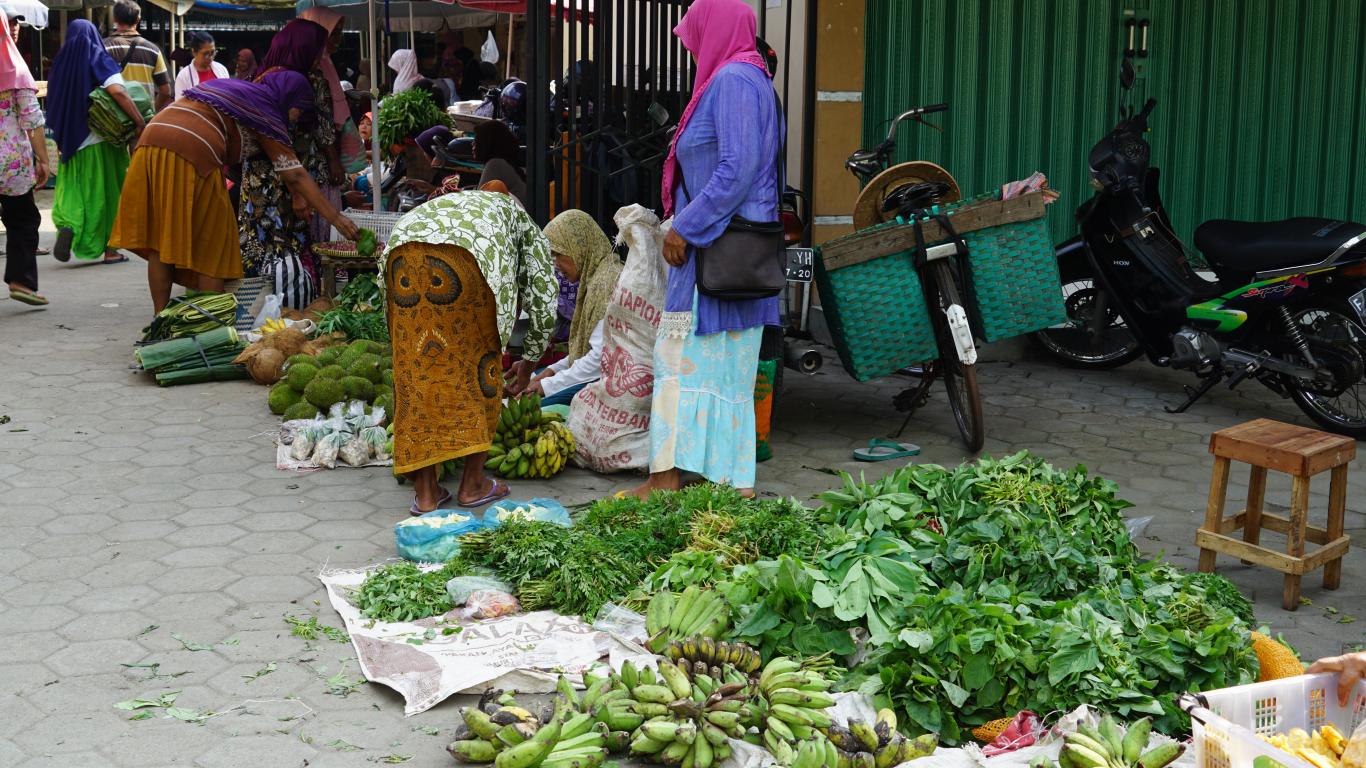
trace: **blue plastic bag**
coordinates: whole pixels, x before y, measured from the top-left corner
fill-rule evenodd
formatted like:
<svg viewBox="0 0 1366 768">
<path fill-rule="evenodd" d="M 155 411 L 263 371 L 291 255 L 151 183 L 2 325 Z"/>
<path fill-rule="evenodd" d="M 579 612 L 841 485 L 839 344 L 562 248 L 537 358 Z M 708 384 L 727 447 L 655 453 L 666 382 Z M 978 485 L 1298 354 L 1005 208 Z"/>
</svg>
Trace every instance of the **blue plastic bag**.
<svg viewBox="0 0 1366 768">
<path fill-rule="evenodd" d="M 515 516 L 522 519 L 554 523 L 567 527 L 573 526 L 568 510 L 556 500 L 547 498 L 536 498 L 528 501 L 506 499 L 490 506 L 483 514 L 486 527 L 496 527 L 506 520 Z"/>
<path fill-rule="evenodd" d="M 485 520 L 474 513 L 466 510 L 438 509 L 420 516 L 406 519 L 396 524 L 394 528 L 397 552 L 402 557 L 410 561 L 444 563 L 456 555 L 459 550 L 459 537 L 489 527 Z"/>
</svg>

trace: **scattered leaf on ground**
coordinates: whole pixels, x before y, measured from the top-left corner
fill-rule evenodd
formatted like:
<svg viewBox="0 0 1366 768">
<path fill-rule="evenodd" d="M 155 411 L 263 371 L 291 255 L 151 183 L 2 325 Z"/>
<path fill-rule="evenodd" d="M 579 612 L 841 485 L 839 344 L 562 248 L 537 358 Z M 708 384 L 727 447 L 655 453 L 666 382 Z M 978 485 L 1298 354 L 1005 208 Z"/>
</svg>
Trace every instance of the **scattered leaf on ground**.
<svg viewBox="0 0 1366 768">
<path fill-rule="evenodd" d="M 232 638 L 225 640 L 222 644 L 226 646 L 236 646 L 240 644 L 240 638 Z"/>
<path fill-rule="evenodd" d="M 132 721 L 152 719 L 153 715 L 151 711 L 147 710 L 143 710 L 126 719 Z"/>
<path fill-rule="evenodd" d="M 184 650 L 193 652 L 208 651 L 212 650 L 212 646 L 199 643 L 191 642 L 186 640 L 180 635 L 176 633 L 172 633 L 171 638 L 181 643 Z"/>
<path fill-rule="evenodd" d="M 1350 624 L 1356 622 L 1356 617 L 1349 615 L 1342 615 L 1336 620 L 1340 624 Z"/>
<path fill-rule="evenodd" d="M 413 731 L 425 734 L 431 736 L 436 736 L 440 733 L 439 729 L 434 726 L 426 725 L 418 725 L 411 727 Z"/>
<path fill-rule="evenodd" d="M 145 635 L 159 628 L 159 625 L 153 624 L 144 628 L 139 634 L 139 636 Z"/>
<path fill-rule="evenodd" d="M 412 755 L 389 754 L 377 759 L 371 758 L 377 762 L 385 764 L 399 764 L 408 762 L 414 757 Z"/>
<path fill-rule="evenodd" d="M 1339 610 L 1335 607 L 1330 606 L 1326 606 L 1324 609 L 1328 615 L 1335 615 L 1339 613 Z"/>
<path fill-rule="evenodd" d="M 326 693 L 343 697 L 348 696 L 356 691 L 366 680 L 362 679 L 350 679 L 345 674 L 345 664 L 335 675 L 324 678 L 328 688 Z M 321 668 L 318 675 L 322 676 Z"/>
<path fill-rule="evenodd" d="M 1303 606 L 1308 606 L 1313 605 L 1312 599 L 1305 597 L 1300 597 L 1300 604 Z"/>
<path fill-rule="evenodd" d="M 358 751 L 362 750 L 363 748 L 340 739 L 336 739 L 326 745 L 339 751 L 347 752 Z"/>
<path fill-rule="evenodd" d="M 338 643 L 344 643 L 349 642 L 349 636 L 344 630 L 320 624 L 316 616 L 311 616 L 306 620 L 298 618 L 292 615 L 284 615 L 284 622 L 290 626 L 292 635 L 307 640 L 313 640 L 322 635 Z"/>
<path fill-rule="evenodd" d="M 137 698 L 121 701 L 114 704 L 115 708 L 128 711 L 150 707 L 170 707 L 175 701 L 180 691 L 170 691 L 161 695 L 154 699 L 142 698 Z"/>
<path fill-rule="evenodd" d="M 277 665 L 274 661 L 270 662 L 264 667 L 251 674 L 245 674 L 241 676 L 248 682 L 251 682 L 273 672 L 277 669 Z"/>
<path fill-rule="evenodd" d="M 463 628 L 461 627 L 447 627 L 443 628 L 441 634 L 444 636 L 448 636 L 460 633 Z"/>
<path fill-rule="evenodd" d="M 214 713 L 189 708 L 177 707 L 169 707 L 166 711 L 167 716 L 173 718 L 186 722 L 197 724 L 201 724 L 211 718 Z"/>
</svg>

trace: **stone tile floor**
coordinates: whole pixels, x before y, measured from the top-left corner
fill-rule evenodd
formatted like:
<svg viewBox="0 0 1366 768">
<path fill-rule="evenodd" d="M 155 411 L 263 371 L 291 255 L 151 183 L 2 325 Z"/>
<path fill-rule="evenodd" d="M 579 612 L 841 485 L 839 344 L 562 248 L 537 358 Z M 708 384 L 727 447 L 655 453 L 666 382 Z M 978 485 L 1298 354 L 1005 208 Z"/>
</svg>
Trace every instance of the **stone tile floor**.
<svg viewBox="0 0 1366 768">
<path fill-rule="evenodd" d="M 351 646 L 291 637 L 283 616 L 317 616 L 323 624 L 339 625 L 314 574 L 323 566 L 362 566 L 392 555 L 391 524 L 402 516 L 411 498 L 383 469 L 287 474 L 273 468 L 270 432 L 277 422 L 264 408 L 264 389 L 242 382 L 162 389 L 128 369 L 132 342 L 151 314 L 140 263 L 69 268 L 44 258 L 41 281 L 54 304 L 42 312 L 0 301 L 0 327 L 7 354 L 0 379 L 0 479 L 0 766 L 244 767 L 373 765 L 389 756 L 411 756 L 410 765 L 446 766 L 445 746 L 458 715 L 454 701 L 405 720 L 398 695 L 379 685 L 329 691 L 328 677 L 360 678 Z M 1160 407 L 1176 399 L 1182 378 L 1138 363 L 1114 373 L 1082 375 L 1002 350 L 988 350 L 981 372 L 992 455 L 1030 449 L 1060 464 L 1083 463 L 1119 483 L 1137 515 L 1154 517 L 1141 544 L 1187 568 L 1194 566 L 1193 532 L 1201 518 L 1211 462 L 1205 448 L 1210 431 L 1261 415 L 1304 423 L 1295 408 L 1254 386 L 1215 394 L 1187 415 L 1168 415 Z M 890 404 L 896 383 L 856 384 L 831 364 L 814 378 L 790 377 L 776 415 L 775 459 L 759 467 L 761 491 L 807 497 L 833 484 L 818 467 L 884 473 L 897 464 L 856 465 L 848 459 L 851 448 L 900 424 Z M 1366 612 L 1366 558 L 1355 548 L 1345 561 L 1343 589 L 1329 594 L 1310 576 L 1303 595 L 1314 602 L 1291 614 L 1280 610 L 1278 576 L 1222 559 L 1219 569 L 1256 600 L 1260 618 L 1313 658 L 1366 642 L 1366 622 L 1339 623 Z M 904 437 L 923 446 L 922 461 L 953 465 L 965 458 L 938 392 L 928 409 L 912 421 Z M 571 504 L 595 498 L 631 482 L 573 470 L 549 483 L 519 483 L 518 495 L 554 495 Z M 113 703 L 179 689 L 176 706 L 218 713 L 201 726 L 162 717 L 132 722 Z M 1366 469 L 1358 459 L 1350 485 L 1348 531 L 1360 542 L 1366 534 Z M 1289 488 L 1273 484 L 1273 500 L 1285 504 Z M 1316 488 L 1314 503 L 1325 504 L 1326 480 Z"/>
</svg>

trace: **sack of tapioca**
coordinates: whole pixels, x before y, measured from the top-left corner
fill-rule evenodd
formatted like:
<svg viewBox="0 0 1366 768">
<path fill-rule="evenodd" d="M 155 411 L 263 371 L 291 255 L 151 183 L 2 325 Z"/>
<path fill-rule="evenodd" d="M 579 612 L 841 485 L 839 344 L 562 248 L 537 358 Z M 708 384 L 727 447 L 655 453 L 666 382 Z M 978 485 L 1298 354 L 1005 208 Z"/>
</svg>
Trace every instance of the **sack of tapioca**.
<svg viewBox="0 0 1366 768">
<path fill-rule="evenodd" d="M 638 204 L 620 208 L 615 217 L 620 241 L 628 246 L 628 256 L 604 320 L 601 378 L 583 388 L 572 401 L 568 424 L 578 446 L 573 461 L 581 467 L 604 473 L 647 468 L 650 456 L 649 428 L 653 388 L 653 349 L 665 298 L 666 277 L 661 245 L 666 231 L 654 214 Z"/>
</svg>

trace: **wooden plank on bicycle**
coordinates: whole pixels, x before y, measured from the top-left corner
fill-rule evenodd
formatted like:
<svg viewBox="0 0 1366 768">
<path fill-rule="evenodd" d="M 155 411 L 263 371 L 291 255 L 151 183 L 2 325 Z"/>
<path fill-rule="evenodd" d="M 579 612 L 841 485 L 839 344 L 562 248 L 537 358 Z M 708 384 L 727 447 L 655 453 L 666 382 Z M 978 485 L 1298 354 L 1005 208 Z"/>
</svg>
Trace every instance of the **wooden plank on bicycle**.
<svg viewBox="0 0 1366 768">
<path fill-rule="evenodd" d="M 837 239 L 821 246 L 820 254 L 825 270 L 832 271 L 915 248 L 914 224 L 897 224 L 866 229 Z M 1042 192 L 1034 192 L 1008 200 L 991 200 L 958 209 L 951 216 L 951 220 L 960 235 L 995 226 L 1037 219 L 1045 215 L 1045 202 Z M 921 223 L 926 245 L 942 242 L 947 236 L 938 222 L 932 220 Z"/>
</svg>

